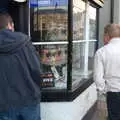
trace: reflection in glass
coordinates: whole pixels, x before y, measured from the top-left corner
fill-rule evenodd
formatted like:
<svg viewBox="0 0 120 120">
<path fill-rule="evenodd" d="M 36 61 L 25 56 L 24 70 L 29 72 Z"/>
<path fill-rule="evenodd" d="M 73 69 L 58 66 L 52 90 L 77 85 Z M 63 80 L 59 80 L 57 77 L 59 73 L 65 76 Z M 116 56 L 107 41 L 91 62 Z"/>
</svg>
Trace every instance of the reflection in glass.
<svg viewBox="0 0 120 120">
<path fill-rule="evenodd" d="M 83 40 L 84 25 L 85 17 L 85 2 L 84 2 L 81 0 L 73 0 L 73 39 L 76 40 Z"/>
<path fill-rule="evenodd" d="M 73 46 L 73 62 L 72 69 L 73 67 L 72 74 L 73 85 L 78 85 L 78 83 L 82 80 L 86 78 L 90 78 L 92 76 L 93 68 L 93 58 L 95 50 L 95 43 L 97 42 L 92 41 L 94 42 L 90 42 L 89 44 L 89 48 L 88 61 L 88 73 L 86 74 L 84 70 L 85 62 L 84 64 L 85 54 L 83 50 L 84 49 L 82 49 L 85 44 L 85 42 L 82 42 L 78 44 L 79 43 L 74 43 Z"/>
<path fill-rule="evenodd" d="M 93 67 L 93 58 L 95 50 L 96 36 L 96 8 L 94 8 L 91 6 L 90 6 L 89 2 L 85 2 L 81 0 L 73 0 L 73 50 L 72 73 L 72 77 L 73 83 L 72 81 L 73 87 L 73 88 L 77 86 L 81 83 L 81 80 L 83 83 L 83 79 L 88 79 L 92 77 Z"/>
<path fill-rule="evenodd" d="M 39 46 L 41 45 L 36 45 L 36 48 L 38 52 L 40 57 L 40 61 L 42 68 L 43 75 L 44 74 L 49 75 L 47 74 L 52 74 L 52 78 L 54 82 L 53 83 L 54 85 L 48 87 L 58 88 L 60 89 L 65 88 L 66 88 L 67 84 L 67 45 L 45 45 Z M 43 87 L 45 87 L 44 85 Z"/>
<path fill-rule="evenodd" d="M 33 3 L 31 6 L 33 10 L 33 28 L 31 28 L 33 31 L 33 35 L 34 39 L 37 35 L 39 39 L 36 40 L 39 41 L 58 41 L 56 40 L 62 41 L 67 40 L 67 31 L 68 15 L 68 5 L 67 0 L 47 0 L 48 2 L 38 0 L 38 6 L 36 7 L 34 2 L 33 1 L 34 5 L 34 7 L 33 8 Z"/>
<path fill-rule="evenodd" d="M 41 76 L 42 80 L 42 87 L 45 88 L 61 89 L 65 88 L 66 90 L 67 86 L 67 51 L 68 51 L 67 47 L 67 43 L 60 43 L 66 41 L 67 41 L 68 31 L 67 33 L 68 23 L 68 0 L 30 0 L 30 4 L 31 24 L 31 32 L 32 40 L 34 43 L 38 43 L 39 41 L 39 45 L 35 45 L 40 57 L 40 61 L 42 68 L 42 72 L 43 72 Z"/>
<path fill-rule="evenodd" d="M 96 39 L 96 8 L 95 8 L 91 6 L 89 6 L 89 18 L 90 18 L 89 22 L 90 26 L 90 31 L 89 29 L 90 33 L 89 35 L 90 39 Z"/>
</svg>

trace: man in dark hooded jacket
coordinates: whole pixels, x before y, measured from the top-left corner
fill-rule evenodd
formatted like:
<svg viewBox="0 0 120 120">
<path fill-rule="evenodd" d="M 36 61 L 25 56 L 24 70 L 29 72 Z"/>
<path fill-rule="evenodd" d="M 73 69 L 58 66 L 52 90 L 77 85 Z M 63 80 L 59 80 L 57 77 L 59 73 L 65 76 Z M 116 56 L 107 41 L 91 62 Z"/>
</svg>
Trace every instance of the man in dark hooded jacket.
<svg viewBox="0 0 120 120">
<path fill-rule="evenodd" d="M 0 13 L 0 120 L 19 120 L 17 119 L 21 117 L 24 120 L 40 120 L 40 104 L 39 106 L 40 98 L 40 71 L 41 73 L 40 66 L 40 62 L 37 53 L 35 49 L 32 45 L 28 36 L 22 33 L 18 32 L 14 32 L 14 26 L 12 18 L 6 13 Z"/>
</svg>

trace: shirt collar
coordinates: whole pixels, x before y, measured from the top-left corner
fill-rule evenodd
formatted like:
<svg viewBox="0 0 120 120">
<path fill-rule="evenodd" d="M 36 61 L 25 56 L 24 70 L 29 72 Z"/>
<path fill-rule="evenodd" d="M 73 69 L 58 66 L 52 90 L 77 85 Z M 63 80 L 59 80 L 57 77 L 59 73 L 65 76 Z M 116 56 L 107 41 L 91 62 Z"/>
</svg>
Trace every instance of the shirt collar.
<svg viewBox="0 0 120 120">
<path fill-rule="evenodd" d="M 116 38 L 112 38 L 109 43 L 120 43 L 120 37 L 114 37 Z"/>
</svg>

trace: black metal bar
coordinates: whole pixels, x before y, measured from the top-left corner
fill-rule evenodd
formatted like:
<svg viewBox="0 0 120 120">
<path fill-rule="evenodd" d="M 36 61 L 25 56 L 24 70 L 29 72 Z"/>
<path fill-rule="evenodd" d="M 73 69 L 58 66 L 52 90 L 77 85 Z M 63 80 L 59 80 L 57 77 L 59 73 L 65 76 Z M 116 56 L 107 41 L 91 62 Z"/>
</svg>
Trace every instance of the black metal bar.
<svg viewBox="0 0 120 120">
<path fill-rule="evenodd" d="M 96 38 L 97 40 L 96 45 L 96 49 L 95 50 L 99 49 L 98 48 L 99 42 L 99 23 L 100 25 L 99 18 L 99 8 L 97 8 L 96 11 L 96 23 L 97 21 L 96 26 Z"/>
<path fill-rule="evenodd" d="M 68 92 L 64 89 L 59 90 L 61 89 L 58 90 L 42 90 L 42 94 L 41 99 L 42 102 L 61 102 L 65 101 L 63 102 L 68 101 L 72 101 L 81 94 L 82 94 L 82 92 L 86 90 L 93 82 L 93 78 L 89 78 L 91 79 L 83 79 L 79 85 L 78 85 L 77 89 L 75 89 L 71 91 Z"/>
<path fill-rule="evenodd" d="M 113 23 L 114 21 L 114 0 L 109 1 L 111 2 L 110 9 L 110 23 Z"/>
<path fill-rule="evenodd" d="M 72 52 L 73 46 L 72 48 L 73 44 L 72 46 L 73 32 L 73 6 L 72 8 L 73 4 L 73 0 L 68 0 L 68 42 L 69 40 L 68 49 L 68 60 L 67 75 L 67 89 L 68 91 L 72 89 Z"/>
</svg>

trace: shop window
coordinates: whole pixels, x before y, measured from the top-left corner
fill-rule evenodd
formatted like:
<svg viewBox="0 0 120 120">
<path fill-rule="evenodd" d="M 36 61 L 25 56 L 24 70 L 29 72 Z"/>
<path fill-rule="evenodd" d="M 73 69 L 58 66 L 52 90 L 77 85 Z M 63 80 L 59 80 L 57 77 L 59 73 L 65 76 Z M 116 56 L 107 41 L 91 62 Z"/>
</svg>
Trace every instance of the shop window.
<svg viewBox="0 0 120 120">
<path fill-rule="evenodd" d="M 41 65 L 42 67 L 43 75 L 41 75 L 43 82 L 42 80 L 42 85 L 43 89 L 46 88 L 62 89 L 66 89 L 67 87 L 67 55 L 68 47 L 67 49 L 68 40 L 67 42 L 68 30 L 68 1 L 66 0 L 32 0 L 30 1 L 31 15 L 32 13 L 31 20 L 32 23 L 31 30 L 32 35 L 31 33 L 33 43 L 35 46 L 38 52 L 39 52 Z"/>
<path fill-rule="evenodd" d="M 49 82 L 47 75 L 51 74 L 52 78 L 49 79 L 52 80 L 52 84 L 50 84 L 46 82 L 46 86 L 42 86 L 45 88 L 55 88 L 60 89 L 67 88 L 67 81 L 71 81 L 67 79 L 67 75 L 68 71 L 67 72 L 68 50 L 69 43 L 68 36 L 68 1 L 66 0 L 45 0 L 47 1 L 39 0 L 31 0 L 30 3 L 31 11 L 30 11 L 32 15 L 31 20 L 32 20 L 31 33 L 33 43 L 39 53 L 40 57 L 40 61 L 42 65 L 42 69 L 44 74 L 46 74 L 46 78 Z M 96 8 L 92 7 L 88 1 L 78 0 L 73 0 L 73 21 L 72 19 L 73 25 L 73 38 L 71 38 L 72 42 L 72 48 L 73 54 L 72 58 L 68 58 L 73 60 L 72 61 L 72 82 L 73 88 L 77 86 L 79 83 L 85 79 L 89 79 L 92 77 L 93 67 L 93 58 L 95 50 L 96 40 Z"/>
<path fill-rule="evenodd" d="M 97 35 L 96 36 L 97 30 L 97 18 L 96 14 L 98 9 L 97 8 L 98 6 L 93 2 L 89 0 L 30 0 L 29 4 L 30 10 L 30 34 L 32 38 L 33 44 L 38 52 L 39 53 L 42 70 L 41 79 L 42 77 L 42 98 L 46 100 L 50 99 L 59 98 L 56 100 L 61 100 L 65 99 L 64 96 L 66 96 L 66 100 L 71 99 L 87 88 L 94 81 L 92 80 L 93 74 L 93 58 L 95 51 L 96 47 Z"/>
<path fill-rule="evenodd" d="M 72 81 L 73 88 L 79 85 L 78 84 L 82 83 L 80 82 L 86 79 L 90 79 L 92 77 L 93 71 L 93 58 L 95 50 L 96 40 L 96 8 L 90 6 L 89 2 L 85 2 L 81 0 L 73 0 L 73 54 L 72 71 Z"/>
<path fill-rule="evenodd" d="M 34 39 L 34 42 L 46 41 L 55 41 L 59 40 L 62 41 L 66 41 L 67 39 L 67 31 L 68 11 L 68 4 L 67 0 L 45 0 L 47 1 L 41 0 L 36 0 L 36 2 L 33 0 L 31 0 L 31 10 L 33 17 L 33 25 L 31 29 L 32 29 L 32 37 L 35 38 L 36 38 L 36 35 L 40 36 L 39 39 Z"/>
<path fill-rule="evenodd" d="M 84 35 L 84 31 L 85 17 L 85 2 L 84 2 L 80 0 L 73 0 L 73 39 L 76 40 L 83 40 Z"/>
</svg>

